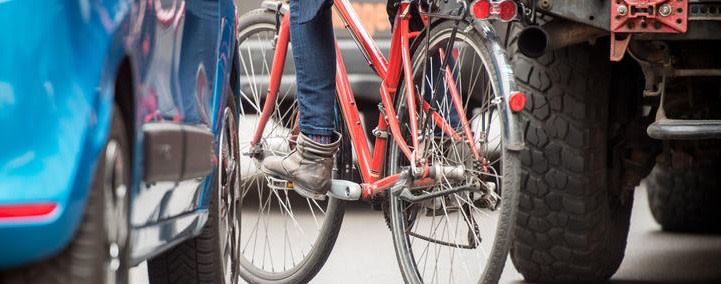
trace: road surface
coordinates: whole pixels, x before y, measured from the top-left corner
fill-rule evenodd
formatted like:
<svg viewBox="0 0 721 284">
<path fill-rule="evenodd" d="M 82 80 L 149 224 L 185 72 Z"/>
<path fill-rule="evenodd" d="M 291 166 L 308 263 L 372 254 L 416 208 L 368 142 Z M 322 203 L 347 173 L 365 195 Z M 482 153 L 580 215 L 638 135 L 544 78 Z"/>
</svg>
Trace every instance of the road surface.
<svg viewBox="0 0 721 284">
<path fill-rule="evenodd" d="M 611 283 L 721 283 L 721 236 L 707 236 L 663 233 L 653 219 L 648 208 L 645 189 L 641 186 L 636 193 L 626 256 L 619 270 L 613 277 Z M 322 284 L 330 284 L 402 283 L 402 278 L 396 263 L 390 232 L 386 227 L 380 212 L 372 211 L 364 202 L 348 208 L 342 229 L 335 247 L 327 263 L 311 283 Z M 500 283 L 524 283 L 522 277 L 515 269 L 509 259 L 501 279 Z M 144 263 L 132 270 L 132 283 L 147 283 L 146 267 Z"/>
</svg>

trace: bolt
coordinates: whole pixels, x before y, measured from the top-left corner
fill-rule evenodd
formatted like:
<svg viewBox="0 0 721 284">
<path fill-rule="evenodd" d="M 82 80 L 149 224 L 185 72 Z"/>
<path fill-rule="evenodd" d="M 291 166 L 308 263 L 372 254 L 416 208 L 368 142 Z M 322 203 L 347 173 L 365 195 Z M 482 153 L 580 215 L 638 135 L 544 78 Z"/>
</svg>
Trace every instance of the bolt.
<svg viewBox="0 0 721 284">
<path fill-rule="evenodd" d="M 549 10 L 551 8 L 551 4 L 552 5 L 550 0 L 543 0 L 542 2 L 541 0 L 540 7 L 545 10 Z"/>
<path fill-rule="evenodd" d="M 624 5 L 619 5 L 617 8 L 617 12 L 620 16 L 624 16 L 626 15 L 628 11 L 628 7 Z"/>
<path fill-rule="evenodd" d="M 113 257 L 114 258 L 119 256 L 119 248 L 117 244 L 116 243 L 112 243 L 109 248 L 109 256 Z"/>
<path fill-rule="evenodd" d="M 665 17 L 670 15 L 672 13 L 672 9 L 670 5 L 666 4 L 664 4 L 659 7 L 659 13 L 660 15 Z"/>
</svg>

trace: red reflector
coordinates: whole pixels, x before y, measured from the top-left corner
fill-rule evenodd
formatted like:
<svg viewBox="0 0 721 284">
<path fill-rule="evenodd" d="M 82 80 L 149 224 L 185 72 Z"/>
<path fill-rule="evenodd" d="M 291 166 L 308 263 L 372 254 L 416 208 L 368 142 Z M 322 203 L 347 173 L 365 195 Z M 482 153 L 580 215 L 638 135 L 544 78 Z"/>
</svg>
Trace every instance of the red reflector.
<svg viewBox="0 0 721 284">
<path fill-rule="evenodd" d="M 500 10 L 498 14 L 499 18 L 504 21 L 508 21 L 512 20 L 515 16 L 517 11 L 516 4 L 512 1 L 503 1 L 497 4 Z"/>
<path fill-rule="evenodd" d="M 508 0 L 496 1 L 482 0 L 477 0 L 472 3 L 472 13 L 475 18 L 483 20 L 488 19 L 499 19 L 502 21 L 509 21 L 513 20 L 516 16 L 517 11 L 517 7 L 513 0 Z"/>
<path fill-rule="evenodd" d="M 32 204 L 28 204 L 0 205 L 0 218 L 32 217 L 38 217 L 47 215 L 53 212 L 56 208 L 58 204 L 52 203 L 34 203 Z"/>
<path fill-rule="evenodd" d="M 489 17 L 490 13 L 491 4 L 487 1 L 480 0 L 475 3 L 472 8 L 472 12 L 474 16 L 475 17 L 479 19 L 486 19 Z"/>
<path fill-rule="evenodd" d="M 521 92 L 514 92 L 510 97 L 509 101 L 509 105 L 512 111 L 515 112 L 519 112 L 525 108 L 526 102 L 527 100 L 525 95 Z"/>
</svg>

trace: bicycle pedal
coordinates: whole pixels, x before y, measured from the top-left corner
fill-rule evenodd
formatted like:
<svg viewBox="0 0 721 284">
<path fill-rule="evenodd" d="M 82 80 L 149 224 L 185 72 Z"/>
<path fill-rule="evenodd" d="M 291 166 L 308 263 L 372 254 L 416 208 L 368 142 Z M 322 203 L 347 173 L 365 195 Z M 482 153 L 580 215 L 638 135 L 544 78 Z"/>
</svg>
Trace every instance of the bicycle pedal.
<svg viewBox="0 0 721 284">
<path fill-rule="evenodd" d="M 339 199 L 352 201 L 359 200 L 362 194 L 362 188 L 359 184 L 349 181 L 345 180 L 333 179 L 331 183 L 331 187 L 327 194 L 328 196 Z M 268 187 L 275 190 L 293 190 L 294 186 L 292 182 L 282 179 L 277 178 L 270 176 L 266 176 L 267 182 Z"/>
<path fill-rule="evenodd" d="M 276 190 L 293 190 L 293 183 L 289 181 L 282 179 L 277 178 L 270 176 L 266 176 L 267 184 L 269 188 Z"/>
</svg>

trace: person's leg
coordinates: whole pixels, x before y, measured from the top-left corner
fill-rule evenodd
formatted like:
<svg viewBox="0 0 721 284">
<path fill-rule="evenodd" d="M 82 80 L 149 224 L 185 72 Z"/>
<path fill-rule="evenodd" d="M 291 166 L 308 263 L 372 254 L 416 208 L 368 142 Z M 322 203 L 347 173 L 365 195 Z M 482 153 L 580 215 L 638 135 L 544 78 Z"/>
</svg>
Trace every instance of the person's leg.
<svg viewBox="0 0 721 284">
<path fill-rule="evenodd" d="M 297 89 L 298 103 L 300 115 L 299 125 L 301 132 L 319 143 L 331 143 L 330 138 L 335 128 L 335 75 L 336 71 L 335 48 L 331 9 L 329 3 L 324 4 L 315 16 L 308 21 L 302 21 L 299 11 L 305 0 L 295 0 L 290 2 L 291 16 L 290 31 L 293 55 L 296 67 Z"/>
<path fill-rule="evenodd" d="M 296 141 L 295 150 L 285 157 L 273 156 L 264 159 L 261 170 L 267 174 L 293 182 L 293 189 L 303 196 L 315 199 L 323 199 L 331 184 L 333 161 L 333 157 L 340 143 L 340 135 L 334 132 L 335 126 L 335 47 L 330 6 L 330 1 L 326 1 L 317 12 L 314 8 L 320 0 L 295 0 L 290 2 L 291 18 L 290 28 L 292 49 L 296 67 L 297 95 L 300 115 L 299 126 L 301 132 Z"/>
</svg>

